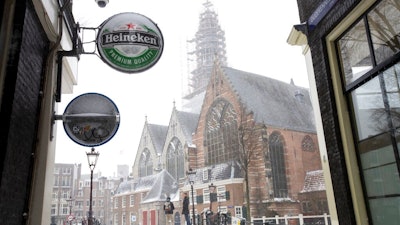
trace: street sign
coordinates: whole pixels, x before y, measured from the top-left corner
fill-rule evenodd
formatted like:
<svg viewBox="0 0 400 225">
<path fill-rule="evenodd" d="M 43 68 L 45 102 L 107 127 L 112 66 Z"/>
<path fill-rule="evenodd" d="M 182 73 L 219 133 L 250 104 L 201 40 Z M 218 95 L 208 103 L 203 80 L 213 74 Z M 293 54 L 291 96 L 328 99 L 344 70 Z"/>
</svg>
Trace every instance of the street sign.
<svg viewBox="0 0 400 225">
<path fill-rule="evenodd" d="M 309 30 L 314 30 L 317 25 L 324 17 L 333 7 L 337 2 L 339 0 L 324 0 L 312 14 L 308 20 L 307 22 L 309 27 Z"/>
<path fill-rule="evenodd" d="M 74 216 L 72 215 L 68 215 L 67 218 L 68 221 L 72 221 L 74 218 Z"/>
</svg>

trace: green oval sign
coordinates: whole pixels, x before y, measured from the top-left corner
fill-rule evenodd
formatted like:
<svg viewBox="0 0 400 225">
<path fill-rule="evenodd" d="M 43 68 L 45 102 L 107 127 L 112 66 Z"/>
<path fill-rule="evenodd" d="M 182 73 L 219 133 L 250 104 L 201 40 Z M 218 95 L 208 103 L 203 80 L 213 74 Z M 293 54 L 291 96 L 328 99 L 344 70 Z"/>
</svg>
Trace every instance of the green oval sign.
<svg viewBox="0 0 400 225">
<path fill-rule="evenodd" d="M 131 73 L 141 72 L 150 68 L 158 61 L 162 54 L 164 44 L 162 34 L 157 25 L 151 20 L 143 15 L 131 12 L 116 14 L 103 22 L 100 26 L 97 38 L 97 47 L 100 55 L 103 61 L 113 68 L 122 72 Z"/>
</svg>

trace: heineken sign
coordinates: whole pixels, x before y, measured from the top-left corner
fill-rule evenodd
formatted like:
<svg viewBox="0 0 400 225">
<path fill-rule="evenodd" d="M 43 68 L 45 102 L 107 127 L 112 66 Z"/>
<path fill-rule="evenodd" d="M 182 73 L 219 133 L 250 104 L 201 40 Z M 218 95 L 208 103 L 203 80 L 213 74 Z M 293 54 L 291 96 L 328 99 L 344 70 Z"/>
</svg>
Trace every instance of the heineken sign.
<svg viewBox="0 0 400 225">
<path fill-rule="evenodd" d="M 122 72 L 131 73 L 141 72 L 150 68 L 158 61 L 162 54 L 164 44 L 162 34 L 157 25 L 148 18 L 136 13 L 128 12 L 112 16 L 100 25 L 97 37 L 97 47 L 100 55 L 103 61 L 113 68 Z"/>
</svg>

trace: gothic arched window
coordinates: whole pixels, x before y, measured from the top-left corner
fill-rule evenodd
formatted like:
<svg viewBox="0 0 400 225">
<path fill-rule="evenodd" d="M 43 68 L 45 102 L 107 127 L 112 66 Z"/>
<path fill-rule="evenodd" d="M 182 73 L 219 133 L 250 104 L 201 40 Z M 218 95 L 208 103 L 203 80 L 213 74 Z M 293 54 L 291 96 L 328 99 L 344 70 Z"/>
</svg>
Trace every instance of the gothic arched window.
<svg viewBox="0 0 400 225">
<path fill-rule="evenodd" d="M 206 121 L 205 140 L 205 144 L 208 150 L 205 154 L 205 160 L 207 165 L 217 164 L 230 161 L 237 158 L 239 145 L 238 139 L 238 135 L 237 114 L 230 103 L 223 100 L 221 100 L 213 104 L 209 111 L 207 115 Z"/>
<path fill-rule="evenodd" d="M 314 143 L 312 139 L 309 135 L 307 135 L 303 138 L 302 143 L 302 150 L 304 151 L 313 152 L 315 151 L 315 147 Z"/>
<path fill-rule="evenodd" d="M 139 176 L 142 177 L 150 175 L 152 175 L 153 171 L 153 163 L 151 158 L 151 154 L 149 150 L 148 148 L 144 149 L 140 157 L 139 170 Z"/>
<path fill-rule="evenodd" d="M 273 184 L 274 196 L 276 198 L 284 198 L 288 197 L 287 181 L 286 174 L 285 158 L 284 153 L 284 148 L 282 138 L 279 133 L 271 133 L 269 140 L 269 148 L 270 158 L 272 173 Z"/>
<path fill-rule="evenodd" d="M 166 159 L 167 171 L 176 179 L 183 178 L 185 174 L 184 171 L 185 170 L 184 165 L 184 157 L 183 148 L 182 144 L 178 138 L 174 137 L 170 142 L 168 146 L 166 157 Z"/>
</svg>

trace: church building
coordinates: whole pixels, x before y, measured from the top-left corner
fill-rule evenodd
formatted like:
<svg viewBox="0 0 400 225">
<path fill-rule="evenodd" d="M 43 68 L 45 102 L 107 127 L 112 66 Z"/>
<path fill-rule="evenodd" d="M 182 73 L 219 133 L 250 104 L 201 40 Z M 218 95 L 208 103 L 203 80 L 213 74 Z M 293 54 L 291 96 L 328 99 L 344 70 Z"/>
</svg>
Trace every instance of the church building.
<svg viewBox="0 0 400 225">
<path fill-rule="evenodd" d="M 198 223 L 203 219 L 207 210 L 225 213 L 239 218 L 253 217 L 295 215 L 314 215 L 328 213 L 326 196 L 312 105 L 308 89 L 295 85 L 293 81 L 287 83 L 264 76 L 235 69 L 227 65 L 224 50 L 219 49 L 217 54 L 210 55 L 212 63 L 205 70 L 195 69 L 192 74 L 191 81 L 198 81 L 203 78 L 207 85 L 198 85 L 185 98 L 184 110 L 178 110 L 174 103 L 168 126 L 149 123 L 146 119 L 132 169 L 133 179 L 125 195 L 140 196 L 134 204 L 142 204 L 131 213 L 142 224 L 150 224 L 162 221 L 163 210 L 160 206 L 169 196 L 175 205 L 175 223 L 182 223 L 181 211 L 182 193 L 189 193 L 191 215 L 195 214 Z M 204 3 L 205 11 L 200 17 L 200 27 L 196 37 L 206 39 L 206 35 L 223 34 L 219 25 L 204 26 L 205 21 L 218 23 L 217 16 L 210 8 L 211 2 Z M 204 31 L 204 27 L 218 28 L 212 33 Z M 203 52 L 195 52 L 197 59 L 204 57 Z M 196 44 L 202 44 L 201 40 L 196 40 Z M 225 38 L 216 38 L 222 42 Z M 213 19 L 206 20 L 207 16 Z"/>
</svg>

